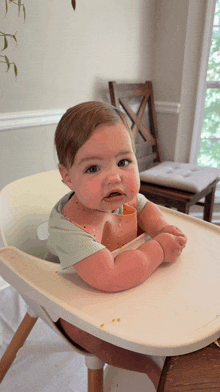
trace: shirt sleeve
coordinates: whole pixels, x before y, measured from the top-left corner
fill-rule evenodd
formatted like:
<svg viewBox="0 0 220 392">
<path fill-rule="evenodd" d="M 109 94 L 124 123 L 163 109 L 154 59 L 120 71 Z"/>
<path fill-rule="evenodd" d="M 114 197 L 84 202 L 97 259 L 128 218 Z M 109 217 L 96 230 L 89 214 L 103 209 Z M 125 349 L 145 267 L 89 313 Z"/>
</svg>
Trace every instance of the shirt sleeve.
<svg viewBox="0 0 220 392">
<path fill-rule="evenodd" d="M 71 230 L 61 230 L 57 228 L 50 229 L 50 235 L 48 241 L 48 246 L 52 254 L 56 254 L 60 261 L 62 269 L 65 269 L 77 263 L 101 250 L 106 247 L 99 243 L 91 236 L 85 232 L 81 229 L 77 227 Z"/>
<path fill-rule="evenodd" d="M 137 215 L 139 215 L 141 213 L 145 206 L 148 200 L 143 194 L 138 193 L 138 204 Z"/>
<path fill-rule="evenodd" d="M 105 249 L 105 246 L 99 243 L 89 234 L 79 227 L 73 223 L 67 220 L 62 214 L 58 212 L 55 206 L 51 213 L 49 221 L 49 236 L 47 245 L 49 250 L 52 255 L 58 256 L 62 269 L 65 269 L 77 263 L 103 249 Z"/>
</svg>

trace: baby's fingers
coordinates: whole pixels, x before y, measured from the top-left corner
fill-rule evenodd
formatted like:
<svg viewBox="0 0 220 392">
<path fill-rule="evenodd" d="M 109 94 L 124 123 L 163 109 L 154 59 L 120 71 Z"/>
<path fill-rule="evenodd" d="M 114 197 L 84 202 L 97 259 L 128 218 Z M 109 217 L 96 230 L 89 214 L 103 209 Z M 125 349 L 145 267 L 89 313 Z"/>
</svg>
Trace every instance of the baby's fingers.
<svg viewBox="0 0 220 392">
<path fill-rule="evenodd" d="M 175 235 L 183 237 L 185 240 L 185 244 L 187 242 L 187 238 L 183 232 L 177 227 L 175 227 Z"/>
<path fill-rule="evenodd" d="M 177 227 L 173 225 L 168 225 L 166 226 L 165 226 L 161 232 L 166 233 L 168 233 L 179 236 L 184 236 L 186 238 L 182 231 Z"/>
<path fill-rule="evenodd" d="M 181 230 L 177 227 L 176 226 L 172 226 L 176 234 L 176 235 L 180 235 L 183 234 Z"/>
<path fill-rule="evenodd" d="M 178 236 L 176 237 L 179 244 L 182 248 L 185 247 L 186 243 L 187 240 L 185 236 Z"/>
</svg>

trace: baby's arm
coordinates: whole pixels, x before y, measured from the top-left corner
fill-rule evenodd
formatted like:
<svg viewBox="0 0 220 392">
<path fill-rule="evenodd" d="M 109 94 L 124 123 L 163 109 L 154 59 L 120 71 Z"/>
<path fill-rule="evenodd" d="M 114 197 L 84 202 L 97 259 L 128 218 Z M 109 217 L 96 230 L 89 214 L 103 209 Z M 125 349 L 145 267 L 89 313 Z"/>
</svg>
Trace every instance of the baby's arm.
<svg viewBox="0 0 220 392">
<path fill-rule="evenodd" d="M 185 244 L 187 240 L 185 235 L 184 235 L 180 229 L 175 226 L 169 225 L 166 221 L 162 213 L 158 207 L 153 203 L 149 201 L 148 200 L 144 208 L 138 216 L 138 224 L 141 229 L 148 234 L 153 238 L 159 234 L 163 233 L 167 233 L 172 234 L 176 236 L 181 236 L 185 239 Z"/>
<path fill-rule="evenodd" d="M 168 224 L 159 208 L 153 203 L 148 201 L 144 208 L 138 216 L 138 224 L 142 230 L 143 230 L 152 237 L 155 241 L 159 242 L 163 249 L 165 253 L 165 262 L 174 262 L 181 253 L 186 244 L 187 239 L 180 229 L 175 226 L 169 225 Z"/>
<path fill-rule="evenodd" d="M 164 252 L 162 246 L 156 241 L 152 240 L 145 243 L 135 250 L 127 250 L 119 254 L 114 258 L 112 253 L 106 248 L 90 256 L 74 265 L 74 268 L 81 278 L 91 286 L 103 291 L 110 292 L 115 292 L 125 290 L 136 286 L 146 280 L 153 272 L 164 260 Z"/>
<path fill-rule="evenodd" d="M 138 225 L 154 239 L 146 242 L 136 249 L 123 251 L 114 258 L 112 253 L 106 248 L 97 252 L 74 265 L 75 270 L 83 280 L 93 287 L 106 292 L 115 292 L 125 290 L 134 287 L 143 282 L 151 275 L 162 262 L 174 262 L 181 253 L 186 243 L 186 238 L 182 232 L 176 227 L 168 225 L 163 215 L 157 206 L 148 201 L 143 210 L 138 216 Z"/>
<path fill-rule="evenodd" d="M 184 241 L 181 236 L 175 236 L 171 234 L 164 233 L 156 236 L 154 240 L 148 241 L 143 244 L 134 250 L 127 250 L 123 251 L 114 258 L 112 253 L 106 248 L 94 254 L 75 264 L 74 267 L 79 276 L 91 286 L 103 291 L 111 292 L 115 292 L 128 289 L 136 286 L 146 280 L 162 262 L 173 262 L 181 253 Z"/>
<path fill-rule="evenodd" d="M 150 235 L 153 239 L 144 243 L 136 249 L 123 251 L 114 258 L 113 254 L 106 248 L 95 253 L 74 265 L 75 270 L 83 280 L 93 287 L 106 292 L 115 292 L 125 290 L 134 287 L 143 282 L 151 275 L 162 262 L 174 262 L 181 253 L 186 243 L 186 238 L 180 230 L 173 226 L 168 225 L 163 215 L 157 206 L 148 201 L 143 210 L 138 216 L 138 223 L 141 228 Z"/>
</svg>

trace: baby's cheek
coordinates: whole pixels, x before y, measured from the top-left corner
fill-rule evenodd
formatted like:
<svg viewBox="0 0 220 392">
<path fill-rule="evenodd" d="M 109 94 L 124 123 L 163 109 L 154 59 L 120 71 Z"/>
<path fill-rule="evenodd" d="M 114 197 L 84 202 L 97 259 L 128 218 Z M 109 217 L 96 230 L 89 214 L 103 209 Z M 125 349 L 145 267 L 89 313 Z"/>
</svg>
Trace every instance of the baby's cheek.
<svg viewBox="0 0 220 392">
<path fill-rule="evenodd" d="M 89 183 L 84 185 L 82 192 L 82 196 L 86 199 L 89 204 L 96 204 L 100 197 L 100 184 L 93 182 L 93 184 Z"/>
<path fill-rule="evenodd" d="M 140 189 L 140 180 L 139 173 L 138 173 L 135 171 L 134 171 L 131 176 L 128 183 L 128 186 L 131 192 L 136 193 L 138 193 Z"/>
<path fill-rule="evenodd" d="M 128 191 L 129 201 L 132 202 L 135 200 L 136 200 L 137 196 L 139 192 L 139 182 L 135 181 L 133 181 L 128 184 Z"/>
<path fill-rule="evenodd" d="M 82 183 L 81 187 L 81 191 L 83 192 L 87 192 L 89 194 L 95 194 L 99 188 L 100 186 L 100 182 L 96 180 L 92 180 L 88 178 L 87 181 L 85 178 L 84 181 Z"/>
</svg>

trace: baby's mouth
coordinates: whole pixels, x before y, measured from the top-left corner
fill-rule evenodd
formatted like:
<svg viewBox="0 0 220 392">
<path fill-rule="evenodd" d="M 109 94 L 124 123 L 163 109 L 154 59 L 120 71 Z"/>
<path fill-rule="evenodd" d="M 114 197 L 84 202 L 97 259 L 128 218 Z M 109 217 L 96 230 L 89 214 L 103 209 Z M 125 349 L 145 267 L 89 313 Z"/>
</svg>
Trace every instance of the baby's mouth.
<svg viewBox="0 0 220 392">
<path fill-rule="evenodd" d="M 115 191 L 110 192 L 105 198 L 105 200 L 110 200 L 115 199 L 116 201 L 116 199 L 124 197 L 124 193 L 120 191 L 115 190 Z"/>
<path fill-rule="evenodd" d="M 112 192 L 112 194 L 111 192 L 109 196 L 106 197 L 109 198 L 117 196 L 121 196 L 122 194 L 118 192 Z"/>
</svg>

